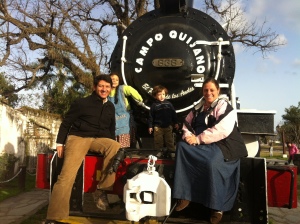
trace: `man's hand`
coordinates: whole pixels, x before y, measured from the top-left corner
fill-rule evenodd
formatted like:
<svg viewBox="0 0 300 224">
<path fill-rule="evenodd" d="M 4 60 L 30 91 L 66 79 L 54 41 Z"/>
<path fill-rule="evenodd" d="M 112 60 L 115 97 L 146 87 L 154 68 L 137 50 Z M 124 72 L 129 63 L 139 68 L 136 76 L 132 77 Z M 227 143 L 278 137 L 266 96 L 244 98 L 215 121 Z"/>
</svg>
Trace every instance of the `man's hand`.
<svg viewBox="0 0 300 224">
<path fill-rule="evenodd" d="M 64 147 L 63 144 L 62 146 L 58 146 L 56 147 L 58 158 L 63 158 L 64 154 L 63 156 Z"/>
<path fill-rule="evenodd" d="M 149 134 L 152 134 L 153 128 L 149 128 L 148 130 Z"/>
</svg>

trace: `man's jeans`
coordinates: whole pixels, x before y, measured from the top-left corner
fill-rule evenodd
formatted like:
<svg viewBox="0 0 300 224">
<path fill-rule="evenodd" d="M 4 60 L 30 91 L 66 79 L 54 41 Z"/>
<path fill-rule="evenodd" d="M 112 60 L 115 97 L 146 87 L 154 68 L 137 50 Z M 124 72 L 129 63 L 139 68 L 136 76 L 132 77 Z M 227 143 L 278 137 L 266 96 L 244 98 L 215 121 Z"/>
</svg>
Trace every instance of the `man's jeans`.
<svg viewBox="0 0 300 224">
<path fill-rule="evenodd" d="M 57 181 L 54 185 L 49 204 L 48 209 L 47 215 L 47 219 L 53 220 L 68 219 L 69 215 L 69 203 L 72 189 L 78 170 L 82 163 L 88 151 L 100 153 L 104 156 L 103 165 L 101 172 L 100 180 L 97 186 L 98 189 L 108 190 L 112 190 L 115 179 L 115 173 L 110 173 L 108 172 L 114 157 L 120 148 L 120 144 L 112 139 L 106 138 L 86 138 L 70 135 L 67 140 L 65 147 L 64 154 L 64 160 L 62 169 Z"/>
</svg>

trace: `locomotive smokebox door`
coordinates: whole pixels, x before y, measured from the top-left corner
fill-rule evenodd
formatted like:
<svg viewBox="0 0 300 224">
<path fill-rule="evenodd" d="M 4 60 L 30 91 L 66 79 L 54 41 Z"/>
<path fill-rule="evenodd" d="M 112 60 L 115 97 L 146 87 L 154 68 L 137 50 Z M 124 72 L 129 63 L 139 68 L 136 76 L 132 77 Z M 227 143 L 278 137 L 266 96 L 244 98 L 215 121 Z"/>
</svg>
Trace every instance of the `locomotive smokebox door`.
<svg viewBox="0 0 300 224">
<path fill-rule="evenodd" d="M 151 106 L 153 100 L 151 93 L 154 86 L 159 84 L 164 86 L 169 90 L 167 98 L 174 106 L 179 117 L 185 116 L 194 105 L 198 102 L 202 95 L 202 84 L 205 78 L 210 77 L 215 77 L 225 89 L 221 89 L 222 93 L 228 95 L 234 77 L 235 65 L 235 60 L 233 47 L 229 41 L 229 38 L 219 23 L 206 14 L 193 8 L 185 7 L 185 9 L 177 12 L 162 10 L 154 10 L 144 15 L 132 23 L 124 32 L 116 45 L 111 58 L 111 71 L 120 75 L 125 84 L 129 85 L 137 89 L 142 96 L 147 110 Z M 166 7 L 173 1 L 165 1 Z"/>
</svg>

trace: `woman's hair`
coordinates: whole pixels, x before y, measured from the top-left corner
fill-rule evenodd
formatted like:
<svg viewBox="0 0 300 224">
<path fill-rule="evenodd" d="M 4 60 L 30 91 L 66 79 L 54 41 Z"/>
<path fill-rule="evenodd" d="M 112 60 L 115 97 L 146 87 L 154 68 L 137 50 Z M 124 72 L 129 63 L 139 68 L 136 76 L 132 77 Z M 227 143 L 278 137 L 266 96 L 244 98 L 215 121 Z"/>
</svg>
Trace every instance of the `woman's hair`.
<svg viewBox="0 0 300 224">
<path fill-rule="evenodd" d="M 204 81 L 202 86 L 203 86 L 210 82 L 214 83 L 214 84 L 218 90 L 220 87 L 219 86 L 219 82 L 212 77 L 207 78 L 205 81 Z"/>
<path fill-rule="evenodd" d="M 101 80 L 106 81 L 104 82 L 110 83 L 110 84 L 112 88 L 112 81 L 109 75 L 105 75 L 104 74 L 96 76 L 95 75 L 93 82 L 94 87 L 96 87 Z"/>
<path fill-rule="evenodd" d="M 119 99 L 118 98 L 118 91 L 120 84 L 120 78 L 117 74 L 113 73 L 111 73 L 110 76 L 110 78 L 115 75 L 116 76 L 119 78 L 119 84 L 115 89 L 114 103 L 117 104 Z"/>
<path fill-rule="evenodd" d="M 165 91 L 166 96 L 168 93 L 168 92 L 167 88 L 161 85 L 156 85 L 158 86 L 154 86 L 152 92 L 152 96 L 155 98 L 158 93 L 164 91 Z"/>
</svg>

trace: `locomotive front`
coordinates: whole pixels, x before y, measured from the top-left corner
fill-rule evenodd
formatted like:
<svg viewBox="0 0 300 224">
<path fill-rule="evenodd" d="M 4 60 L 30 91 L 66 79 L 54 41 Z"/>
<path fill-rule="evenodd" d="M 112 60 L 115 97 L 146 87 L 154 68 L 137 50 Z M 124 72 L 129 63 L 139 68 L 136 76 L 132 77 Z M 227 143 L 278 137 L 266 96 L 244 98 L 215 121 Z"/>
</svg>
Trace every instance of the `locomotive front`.
<svg viewBox="0 0 300 224">
<path fill-rule="evenodd" d="M 151 94 L 153 87 L 159 84 L 165 86 L 168 90 L 167 98 L 174 106 L 179 118 L 183 118 L 189 111 L 200 99 L 202 95 L 202 84 L 206 77 L 215 77 L 220 83 L 222 89 L 222 93 L 230 97 L 230 88 L 233 81 L 235 69 L 235 60 L 233 47 L 229 40 L 228 36 L 220 24 L 208 15 L 185 4 L 181 5 L 179 0 L 177 5 L 172 1 L 164 1 L 160 9 L 152 11 L 144 15 L 134 22 L 123 32 L 122 36 L 117 43 L 111 58 L 111 71 L 120 75 L 125 84 L 129 85 L 137 89 L 142 96 L 145 104 L 144 110 L 148 110 L 153 101 Z"/>
</svg>

